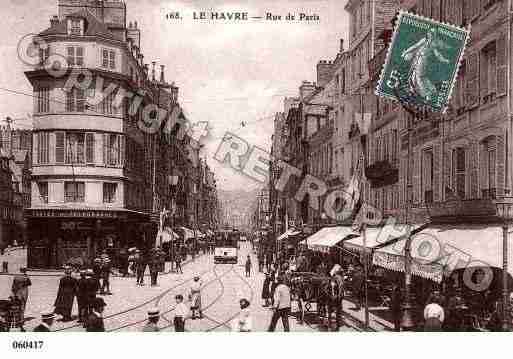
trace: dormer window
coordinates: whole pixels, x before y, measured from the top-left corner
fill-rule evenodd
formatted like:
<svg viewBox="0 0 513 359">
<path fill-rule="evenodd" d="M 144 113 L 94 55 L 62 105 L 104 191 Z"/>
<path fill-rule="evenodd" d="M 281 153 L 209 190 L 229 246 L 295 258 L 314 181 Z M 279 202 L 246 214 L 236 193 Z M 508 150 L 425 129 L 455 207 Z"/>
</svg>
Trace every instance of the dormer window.
<svg viewBox="0 0 513 359">
<path fill-rule="evenodd" d="M 83 34 L 83 26 L 84 24 L 83 19 L 77 18 L 69 18 L 67 22 L 68 28 L 68 33 L 69 35 L 82 36 Z"/>
</svg>

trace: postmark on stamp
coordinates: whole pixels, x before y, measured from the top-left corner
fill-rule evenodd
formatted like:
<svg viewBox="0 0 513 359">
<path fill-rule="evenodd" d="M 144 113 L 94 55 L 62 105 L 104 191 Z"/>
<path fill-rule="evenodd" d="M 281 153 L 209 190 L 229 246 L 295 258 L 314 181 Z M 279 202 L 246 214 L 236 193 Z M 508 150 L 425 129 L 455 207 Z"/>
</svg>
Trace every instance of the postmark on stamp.
<svg viewBox="0 0 513 359">
<path fill-rule="evenodd" d="M 376 90 L 376 95 L 427 108 L 435 112 L 445 112 L 457 76 L 458 70 L 470 33 L 470 29 L 461 28 L 402 11 L 399 14 L 393 36 Z"/>
</svg>

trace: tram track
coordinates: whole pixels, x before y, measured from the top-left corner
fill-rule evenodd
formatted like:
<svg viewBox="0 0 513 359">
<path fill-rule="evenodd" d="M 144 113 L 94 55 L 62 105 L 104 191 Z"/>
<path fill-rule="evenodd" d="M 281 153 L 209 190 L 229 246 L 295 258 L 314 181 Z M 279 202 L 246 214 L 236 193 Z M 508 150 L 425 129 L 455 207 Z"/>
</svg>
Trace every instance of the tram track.
<svg viewBox="0 0 513 359">
<path fill-rule="evenodd" d="M 157 295 L 150 298 L 141 303 L 123 310 L 109 315 L 104 317 L 104 321 L 111 319 L 116 318 L 122 315 L 133 312 L 165 296 L 170 292 L 180 287 L 193 280 L 195 278 L 190 276 L 190 278 L 183 280 L 169 288 L 165 290 Z M 76 324 L 54 330 L 55 332 L 64 331 L 76 328 L 82 327 L 82 323 L 76 323 Z M 211 271 L 210 269 L 204 271 L 199 274 L 200 277 Z"/>
</svg>

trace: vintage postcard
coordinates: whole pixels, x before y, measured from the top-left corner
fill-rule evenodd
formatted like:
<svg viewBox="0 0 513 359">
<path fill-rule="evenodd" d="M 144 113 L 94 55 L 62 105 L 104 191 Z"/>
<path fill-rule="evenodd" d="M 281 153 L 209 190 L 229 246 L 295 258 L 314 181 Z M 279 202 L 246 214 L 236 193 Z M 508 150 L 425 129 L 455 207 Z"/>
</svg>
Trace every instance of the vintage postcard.
<svg viewBox="0 0 513 359">
<path fill-rule="evenodd" d="M 376 91 L 376 95 L 386 97 L 428 108 L 433 111 L 444 112 L 455 84 L 459 67 L 470 32 L 469 30 L 450 25 L 421 16 L 404 12 L 400 12 L 397 18 L 397 24 L 389 48 L 386 61 Z"/>
<path fill-rule="evenodd" d="M 6 0 L 1 2 L 0 92 L 0 343 L 10 353 L 41 352 L 78 343 L 61 339 L 77 337 L 113 348 L 147 348 L 144 341 L 164 340 L 173 347 L 205 331 L 237 338 L 279 357 L 288 345 L 255 345 L 259 332 L 271 340 L 284 340 L 276 332 L 313 333 L 340 332 L 343 336 L 361 332 L 389 332 L 391 338 L 402 338 L 394 332 L 456 331 L 481 332 L 509 331 L 512 326 L 513 253 L 510 240 L 513 217 L 511 119 L 511 1 L 458 1 L 292 0 L 288 1 L 186 0 Z M 211 334 L 200 337 L 211 344 L 190 344 L 197 350 L 240 353 Z M 305 354 L 321 345 L 294 345 Z M 145 340 L 126 340 L 129 332 Z"/>
</svg>

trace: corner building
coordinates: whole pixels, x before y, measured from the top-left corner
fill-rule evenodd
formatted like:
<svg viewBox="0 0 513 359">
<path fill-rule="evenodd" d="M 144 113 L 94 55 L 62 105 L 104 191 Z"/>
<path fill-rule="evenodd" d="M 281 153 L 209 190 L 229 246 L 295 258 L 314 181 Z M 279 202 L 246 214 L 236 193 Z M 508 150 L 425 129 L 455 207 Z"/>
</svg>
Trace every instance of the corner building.
<svg viewBox="0 0 513 359">
<path fill-rule="evenodd" d="M 126 24 L 126 5 L 121 1 L 58 0 L 59 13 L 50 20 L 50 27 L 39 34 L 49 46 L 39 48 L 40 64 L 25 74 L 34 90 L 33 163 L 31 190 L 31 207 L 27 210 L 29 236 L 28 255 L 28 266 L 34 268 L 60 267 L 71 259 L 82 259 L 86 264 L 100 251 L 107 247 L 116 249 L 125 246 L 149 247 L 157 230 L 149 224 L 155 209 L 154 153 L 157 142 L 153 136 L 140 130 L 137 125 L 146 104 L 158 104 L 165 79 L 162 72 L 160 82 L 150 78 L 140 47 L 140 30 L 135 23 Z M 94 78 L 89 90 L 74 88 L 69 91 L 64 88 L 69 75 L 87 69 Z M 116 106 L 116 94 L 123 90 L 137 93 L 143 90 L 145 94 L 137 112 L 132 114 L 129 101 L 124 99 L 120 106 Z M 66 59 L 69 73 L 61 77 L 51 76 L 48 70 L 56 53 Z M 116 89 L 97 104 L 91 101 L 102 79 L 104 90 L 113 84 Z M 168 97 L 176 99 L 176 92 Z"/>
</svg>

